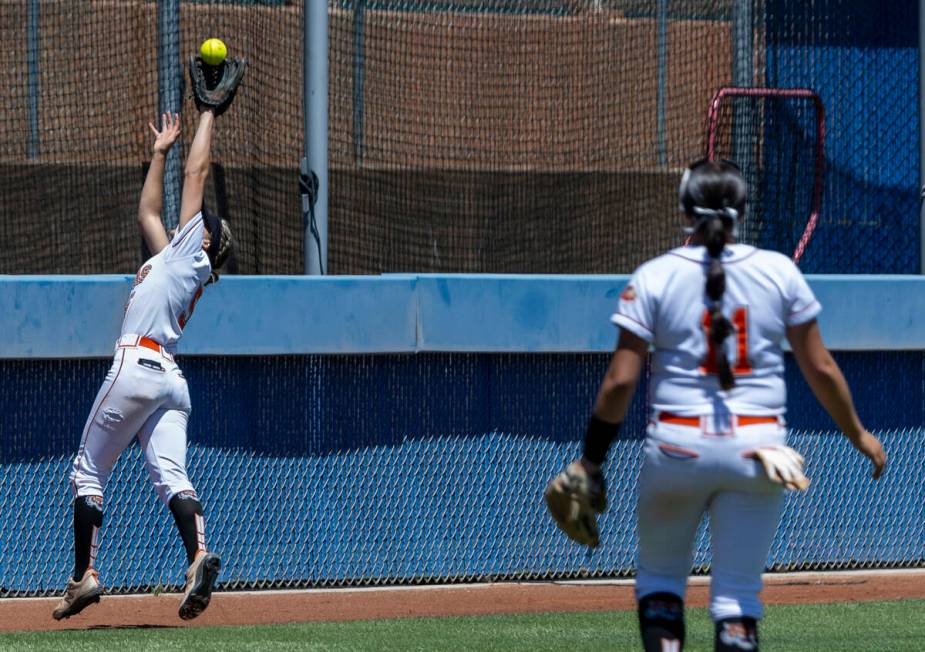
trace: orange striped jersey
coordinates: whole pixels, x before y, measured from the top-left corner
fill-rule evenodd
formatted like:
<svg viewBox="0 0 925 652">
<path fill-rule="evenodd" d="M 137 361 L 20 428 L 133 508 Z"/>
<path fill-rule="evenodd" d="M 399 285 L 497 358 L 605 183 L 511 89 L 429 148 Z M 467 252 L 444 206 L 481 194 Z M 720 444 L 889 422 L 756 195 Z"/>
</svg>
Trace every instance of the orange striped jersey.
<svg viewBox="0 0 925 652">
<path fill-rule="evenodd" d="M 725 351 L 736 380 L 736 386 L 726 392 L 721 389 L 716 372 L 716 352 L 708 338 L 710 326 L 709 302 L 705 290 L 706 274 L 710 259 L 704 246 L 680 247 L 643 264 L 635 271 L 623 292 L 611 322 L 649 342 L 653 350 L 649 393 L 652 410 L 694 416 L 723 411 L 741 415 L 782 415 L 786 408 L 783 344 L 787 327 L 811 321 L 820 313 L 821 307 L 800 271 L 790 259 L 779 253 L 742 244 L 726 245 L 721 258 L 726 276 L 726 289 L 722 301 L 722 311 L 736 329 L 724 342 Z"/>
<path fill-rule="evenodd" d="M 137 335 L 153 339 L 172 353 L 176 353 L 176 345 L 211 272 L 211 266 L 206 252 L 202 249 L 204 228 L 202 213 L 197 213 L 174 237 L 163 250 L 146 261 L 139 270 L 126 306 L 121 333 Z"/>
</svg>

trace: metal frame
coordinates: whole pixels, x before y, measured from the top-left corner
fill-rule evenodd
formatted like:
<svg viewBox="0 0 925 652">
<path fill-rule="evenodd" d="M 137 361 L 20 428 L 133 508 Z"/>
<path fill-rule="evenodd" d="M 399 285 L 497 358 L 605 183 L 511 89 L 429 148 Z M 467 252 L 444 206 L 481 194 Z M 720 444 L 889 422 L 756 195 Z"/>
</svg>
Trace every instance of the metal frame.
<svg viewBox="0 0 925 652">
<path fill-rule="evenodd" d="M 825 113 L 824 106 L 818 94 L 810 89 L 798 88 L 757 88 L 723 87 L 716 92 L 710 102 L 708 116 L 707 159 L 715 159 L 716 134 L 721 106 L 725 97 L 773 97 L 807 99 L 813 102 L 816 109 L 817 140 L 815 150 L 815 174 L 811 212 L 807 224 L 794 252 L 793 259 L 798 264 L 817 225 L 821 207 L 825 161 Z"/>
<path fill-rule="evenodd" d="M 663 167 L 667 166 L 666 106 L 667 102 L 667 78 L 668 0 L 657 0 L 656 6 L 657 66 L 657 84 L 656 133 L 658 165 Z"/>
</svg>

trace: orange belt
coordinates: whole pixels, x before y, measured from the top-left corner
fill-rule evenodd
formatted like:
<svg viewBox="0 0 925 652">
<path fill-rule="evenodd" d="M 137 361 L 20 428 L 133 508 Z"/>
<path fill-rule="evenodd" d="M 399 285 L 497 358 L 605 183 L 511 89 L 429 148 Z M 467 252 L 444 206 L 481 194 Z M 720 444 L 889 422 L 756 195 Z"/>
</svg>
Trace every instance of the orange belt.
<svg viewBox="0 0 925 652">
<path fill-rule="evenodd" d="M 701 417 L 693 416 L 689 417 L 676 415 L 668 412 L 662 412 L 658 414 L 658 420 L 662 422 L 693 427 L 700 427 L 701 423 Z M 780 419 L 776 416 L 753 416 L 744 415 L 735 417 L 738 426 L 744 426 L 761 424 L 778 423 Z"/>
<path fill-rule="evenodd" d="M 138 346 L 142 346 L 150 349 L 155 351 L 159 353 L 161 352 L 161 345 L 157 342 L 149 338 L 145 337 L 141 337 L 138 342 Z"/>
</svg>

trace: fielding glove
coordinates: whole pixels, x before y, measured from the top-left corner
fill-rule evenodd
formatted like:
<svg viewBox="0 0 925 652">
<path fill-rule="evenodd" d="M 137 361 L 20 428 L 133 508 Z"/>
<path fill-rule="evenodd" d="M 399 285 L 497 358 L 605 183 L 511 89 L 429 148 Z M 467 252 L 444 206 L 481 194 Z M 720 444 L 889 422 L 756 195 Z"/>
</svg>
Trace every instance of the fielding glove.
<svg viewBox="0 0 925 652">
<path fill-rule="evenodd" d="M 749 455 L 761 463 L 769 479 L 784 486 L 785 488 L 804 492 L 810 485 L 810 480 L 804 473 L 804 458 L 795 450 L 786 446 L 767 446 L 755 450 Z"/>
<path fill-rule="evenodd" d="M 227 110 L 234 98 L 247 66 L 247 61 L 243 59 L 232 59 L 225 61 L 217 66 L 211 66 L 205 63 L 200 56 L 192 56 L 189 61 L 189 72 L 193 97 L 199 111 L 212 110 L 215 116 L 219 116 Z"/>
<path fill-rule="evenodd" d="M 549 512 L 558 526 L 570 539 L 593 548 L 599 546 L 599 532 L 597 522 L 597 515 L 603 512 L 607 505 L 606 488 L 603 476 L 600 472 L 593 475 L 589 474 L 579 461 L 574 461 L 557 476 L 549 482 L 544 492 L 544 497 Z"/>
</svg>

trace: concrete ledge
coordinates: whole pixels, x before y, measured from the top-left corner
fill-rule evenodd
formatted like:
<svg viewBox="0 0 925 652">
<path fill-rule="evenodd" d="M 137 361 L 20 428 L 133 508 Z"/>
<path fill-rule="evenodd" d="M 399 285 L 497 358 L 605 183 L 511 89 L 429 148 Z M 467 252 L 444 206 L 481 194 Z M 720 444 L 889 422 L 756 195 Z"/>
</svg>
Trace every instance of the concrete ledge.
<svg viewBox="0 0 925 652">
<path fill-rule="evenodd" d="M 204 293 L 179 350 L 188 355 L 266 355 L 430 352 L 607 352 L 614 347 L 615 331 L 607 320 L 628 277 L 616 276 L 410 275 L 305 277 L 301 276 L 227 276 Z M 108 357 L 121 327 L 122 309 L 131 285 L 130 276 L 0 276 L 0 358 L 77 358 Z M 925 276 L 828 276 L 808 277 L 824 308 L 820 321 L 827 344 L 834 350 L 923 350 L 925 341 Z"/>
</svg>

